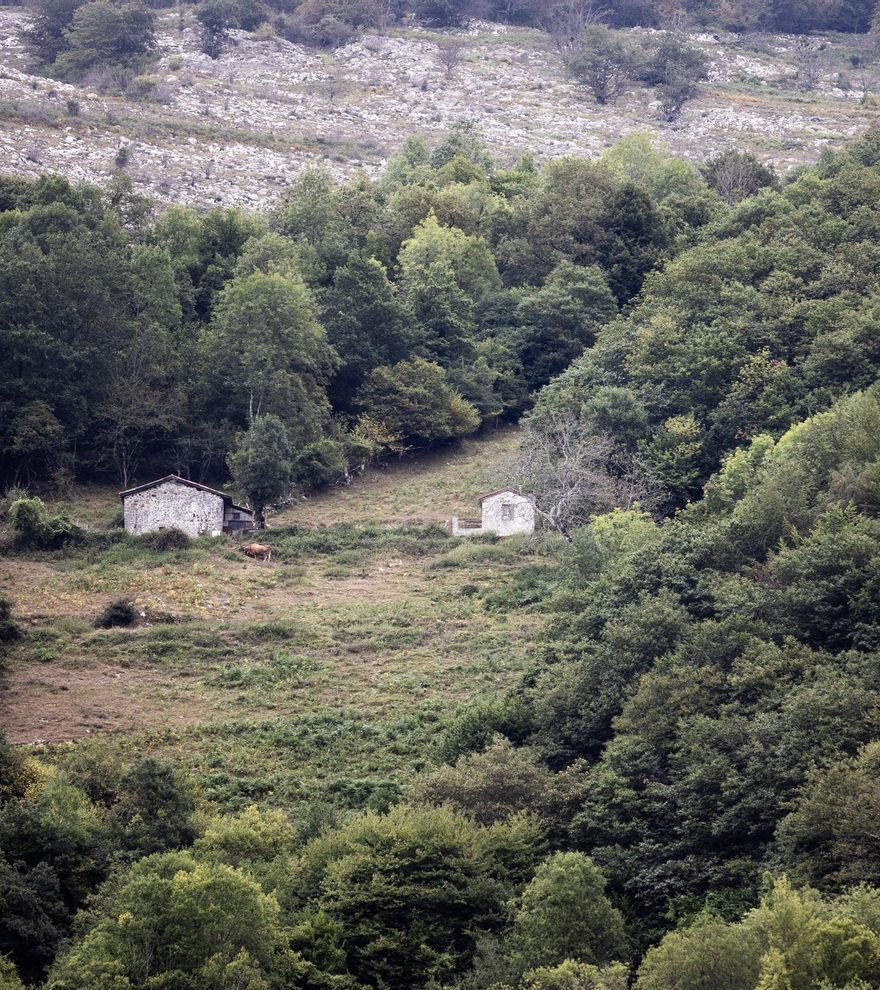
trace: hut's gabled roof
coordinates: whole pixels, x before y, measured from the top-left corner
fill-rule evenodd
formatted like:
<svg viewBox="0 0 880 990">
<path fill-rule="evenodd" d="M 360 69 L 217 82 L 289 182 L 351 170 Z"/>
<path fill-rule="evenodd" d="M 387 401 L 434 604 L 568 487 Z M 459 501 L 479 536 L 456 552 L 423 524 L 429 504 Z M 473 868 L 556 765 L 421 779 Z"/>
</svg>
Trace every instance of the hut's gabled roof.
<svg viewBox="0 0 880 990">
<path fill-rule="evenodd" d="M 516 489 L 508 486 L 485 494 L 479 498 L 478 503 L 481 504 L 486 500 L 499 494 L 510 493 L 523 498 L 522 493 Z"/>
<path fill-rule="evenodd" d="M 167 483 L 178 483 L 216 496 L 222 499 L 224 503 L 234 509 L 252 514 L 252 510 L 234 503 L 230 494 L 172 474 L 161 478 L 126 490 L 118 493 L 123 500 L 128 496 L 133 495 Z"/>
</svg>

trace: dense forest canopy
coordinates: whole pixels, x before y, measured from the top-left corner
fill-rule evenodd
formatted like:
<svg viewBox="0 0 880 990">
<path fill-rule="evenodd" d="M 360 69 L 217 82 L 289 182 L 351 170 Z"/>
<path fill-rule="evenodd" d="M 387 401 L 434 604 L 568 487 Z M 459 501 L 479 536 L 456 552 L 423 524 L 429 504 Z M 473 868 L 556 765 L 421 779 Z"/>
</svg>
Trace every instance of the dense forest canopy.
<svg viewBox="0 0 880 990">
<path fill-rule="evenodd" d="M 2 239 L 0 323 L 7 357 L 1 385 L 3 481 L 30 484 L 61 476 L 81 479 L 117 476 L 124 485 L 138 473 L 173 470 L 203 480 L 222 478 L 235 435 L 266 414 L 281 418 L 297 456 L 293 476 L 306 485 L 332 480 L 370 456 L 464 435 L 501 416 L 517 416 L 528 406 L 530 393 L 548 382 L 595 340 L 597 330 L 637 293 L 647 272 L 683 247 L 723 205 L 695 168 L 657 153 L 640 137 L 597 162 L 567 158 L 538 169 L 528 158 L 506 170 L 490 160 L 469 128 L 463 126 L 431 152 L 420 139 L 410 141 L 378 183 L 360 178 L 338 187 L 319 169 L 302 175 L 268 218 L 222 207 L 200 214 L 175 206 L 150 219 L 147 204 L 132 194 L 123 174 L 106 192 L 51 179 L 30 183 L 7 179 L 0 194 Z"/>
<path fill-rule="evenodd" d="M 292 452 L 291 477 L 305 487 L 336 480 L 369 458 L 467 435 L 486 423 L 524 413 L 540 388 L 536 411 L 563 410 L 590 422 L 643 461 L 675 506 L 695 496 L 726 453 L 762 432 L 778 437 L 791 424 L 874 380 L 880 356 L 874 333 L 877 258 L 878 137 L 874 134 L 783 183 L 754 163 L 741 202 L 725 182 L 730 152 L 701 172 L 635 136 L 610 149 L 598 162 L 568 157 L 539 167 L 527 158 L 506 169 L 491 160 L 470 128 L 462 126 L 433 150 L 412 138 L 376 183 L 361 177 L 338 187 L 319 169 L 302 174 L 268 217 L 220 207 L 201 214 L 174 206 L 154 217 L 121 172 L 108 189 L 74 188 L 62 179 L 4 180 L 0 194 L 0 326 L 6 358 L 0 387 L 2 476 L 5 485 L 116 477 L 121 482 L 168 471 L 218 482 L 257 419 L 277 416 Z"/>
<path fill-rule="evenodd" d="M 546 616 L 527 675 L 515 689 L 447 716 L 433 762 L 399 799 L 334 815 L 319 807 L 301 816 L 267 804 L 223 816 L 173 766 L 149 756 L 127 762 L 108 744 L 41 756 L 0 746 L 0 986 L 43 985 L 54 990 L 270 988 L 417 990 L 863 990 L 880 985 L 880 741 L 880 344 L 876 282 L 880 264 L 880 132 L 778 182 L 771 174 L 737 197 L 720 185 L 718 161 L 702 172 L 632 137 L 594 162 L 574 159 L 500 167 L 464 127 L 432 150 L 412 139 L 380 180 L 335 185 L 319 170 L 303 175 L 268 218 L 220 208 L 201 215 L 176 207 L 154 217 L 121 177 L 105 191 L 48 179 L 0 184 L 0 303 L 3 481 L 36 487 L 168 468 L 210 478 L 246 475 L 266 450 L 300 484 L 319 484 L 374 456 L 466 435 L 498 417 L 527 415 L 527 433 L 570 422 L 646 474 L 665 501 L 597 512 L 555 544 L 556 565 L 527 568 L 486 600 L 486 608 L 537 608 Z M 31 532 L 53 554 L 76 554 L 62 527 L 33 516 Z M 0 647 L 21 635 L 9 604 L 0 600 Z"/>
</svg>

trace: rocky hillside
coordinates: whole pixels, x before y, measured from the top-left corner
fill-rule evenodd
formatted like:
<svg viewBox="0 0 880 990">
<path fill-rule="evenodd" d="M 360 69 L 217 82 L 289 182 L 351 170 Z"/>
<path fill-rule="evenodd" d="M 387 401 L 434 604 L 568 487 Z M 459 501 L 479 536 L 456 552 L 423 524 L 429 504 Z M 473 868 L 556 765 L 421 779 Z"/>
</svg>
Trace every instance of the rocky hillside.
<svg viewBox="0 0 880 990">
<path fill-rule="evenodd" d="M 558 55 L 541 32 L 478 22 L 464 33 L 460 64 L 450 72 L 440 64 L 438 42 L 449 36 L 412 27 L 365 38 L 329 54 L 289 43 L 264 32 L 235 34 L 234 45 L 216 62 L 200 52 L 194 23 L 173 13 L 160 22 L 160 58 L 149 75 L 136 80 L 127 96 L 105 95 L 97 85 L 71 86 L 32 74 L 17 34 L 24 15 L 17 9 L 0 9 L 0 151 L 4 170 L 27 175 L 57 170 L 73 178 L 101 182 L 123 163 L 139 191 L 157 199 L 203 206 L 220 203 L 259 207 L 271 202 L 299 171 L 321 161 L 338 174 L 375 173 L 409 133 L 440 134 L 458 119 L 476 120 L 489 147 L 504 160 L 529 150 L 541 156 L 594 155 L 633 129 L 657 131 L 674 152 L 701 159 L 730 145 L 742 146 L 783 168 L 815 158 L 817 148 L 840 143 L 867 127 L 878 111 L 870 92 L 880 85 L 878 69 L 853 69 L 864 39 L 849 37 L 813 39 L 822 49 L 822 75 L 815 90 L 806 93 L 796 81 L 795 37 L 695 35 L 712 59 L 711 79 L 675 125 L 661 122 L 651 90 L 636 89 L 611 107 L 598 107 L 586 91 L 566 78 Z"/>
</svg>

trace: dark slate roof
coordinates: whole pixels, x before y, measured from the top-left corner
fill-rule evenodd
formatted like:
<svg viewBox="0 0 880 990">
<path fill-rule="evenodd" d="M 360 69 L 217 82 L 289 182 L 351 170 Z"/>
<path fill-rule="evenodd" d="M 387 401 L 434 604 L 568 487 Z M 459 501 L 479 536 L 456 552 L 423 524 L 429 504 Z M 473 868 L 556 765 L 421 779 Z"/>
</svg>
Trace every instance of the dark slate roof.
<svg viewBox="0 0 880 990">
<path fill-rule="evenodd" d="M 252 514 L 252 510 L 234 503 L 231 496 L 227 493 L 172 474 L 161 478 L 126 490 L 118 493 L 123 500 L 128 496 L 150 489 L 169 482 L 181 484 L 220 497 L 226 504 L 234 509 Z"/>
</svg>

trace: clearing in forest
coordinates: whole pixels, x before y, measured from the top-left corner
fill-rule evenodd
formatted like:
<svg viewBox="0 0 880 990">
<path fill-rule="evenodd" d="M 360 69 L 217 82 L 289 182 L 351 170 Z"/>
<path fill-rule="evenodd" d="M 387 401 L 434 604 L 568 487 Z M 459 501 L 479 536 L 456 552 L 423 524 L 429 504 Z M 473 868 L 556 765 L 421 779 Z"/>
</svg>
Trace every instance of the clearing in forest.
<svg viewBox="0 0 880 990">
<path fill-rule="evenodd" d="M 453 516 L 478 514 L 477 500 L 481 495 L 507 484 L 519 440 L 518 429 L 506 427 L 431 453 L 421 458 L 392 461 L 380 468 L 370 468 L 350 485 L 333 488 L 311 499 L 305 499 L 272 517 L 272 525 L 331 525 L 341 523 L 384 525 L 424 525 L 444 522 Z"/>
<path fill-rule="evenodd" d="M 27 631 L 0 677 L 0 726 L 13 742 L 53 747 L 101 737 L 128 751 L 162 753 L 199 772 L 209 796 L 228 808 L 267 798 L 289 805 L 317 798 L 347 807 L 392 796 L 427 760 L 431 743 L 459 702 L 492 695 L 522 674 L 537 616 L 515 606 L 522 574 L 549 569 L 553 543 L 536 539 L 464 542 L 450 538 L 437 523 L 501 482 L 517 438 L 510 429 L 413 461 L 366 473 L 351 486 L 297 504 L 273 519 L 271 564 L 246 560 L 229 538 L 199 540 L 186 550 L 159 552 L 134 539 L 57 554 L 11 555 L 0 561 L 0 590 L 15 598 L 15 614 Z M 133 628 L 95 629 L 94 620 L 109 601 L 132 599 L 141 617 Z M 111 515 L 111 506 L 92 492 L 87 508 L 93 519 Z"/>
</svg>

